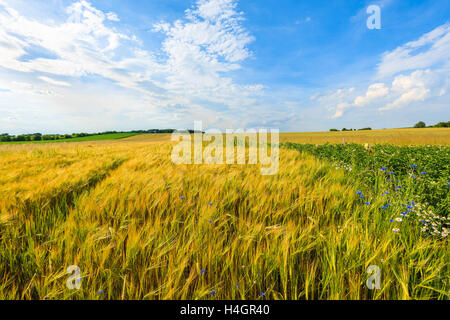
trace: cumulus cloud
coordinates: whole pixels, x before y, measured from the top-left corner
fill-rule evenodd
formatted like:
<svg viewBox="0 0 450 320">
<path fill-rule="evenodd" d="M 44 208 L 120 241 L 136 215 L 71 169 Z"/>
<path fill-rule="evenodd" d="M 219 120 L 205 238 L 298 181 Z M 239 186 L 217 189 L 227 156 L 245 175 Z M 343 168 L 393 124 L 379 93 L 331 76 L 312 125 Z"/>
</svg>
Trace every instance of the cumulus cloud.
<svg viewBox="0 0 450 320">
<path fill-rule="evenodd" d="M 392 84 L 392 90 L 395 95 L 395 100 L 378 109 L 381 111 L 400 108 L 414 102 L 424 101 L 429 95 L 437 80 L 436 75 L 429 69 L 427 70 L 417 70 L 408 75 L 400 75 L 395 78 Z"/>
<path fill-rule="evenodd" d="M 361 107 L 367 105 L 380 98 L 387 96 L 389 93 L 389 88 L 383 83 L 377 83 L 370 85 L 365 95 L 366 96 L 358 96 L 354 101 L 354 106 Z"/>
</svg>

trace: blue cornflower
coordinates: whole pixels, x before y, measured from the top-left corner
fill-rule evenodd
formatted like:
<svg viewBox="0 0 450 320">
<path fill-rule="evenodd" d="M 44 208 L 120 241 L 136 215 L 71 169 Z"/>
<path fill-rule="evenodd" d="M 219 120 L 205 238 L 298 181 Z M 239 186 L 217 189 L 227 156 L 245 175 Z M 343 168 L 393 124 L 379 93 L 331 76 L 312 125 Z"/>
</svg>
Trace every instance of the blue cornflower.
<svg viewBox="0 0 450 320">
<path fill-rule="evenodd" d="M 103 290 L 99 291 L 98 290 L 97 294 L 103 294 Z"/>
<path fill-rule="evenodd" d="M 419 221 L 426 224 L 427 222 L 428 221 L 421 220 Z"/>
<path fill-rule="evenodd" d="M 356 194 L 362 194 L 364 192 L 360 191 L 356 191 Z"/>
<path fill-rule="evenodd" d="M 385 194 L 389 194 L 389 191 L 385 191 Z"/>
<path fill-rule="evenodd" d="M 383 206 L 381 209 L 385 210 L 388 209 L 386 206 Z"/>
<path fill-rule="evenodd" d="M 398 186 L 395 188 L 402 188 L 402 186 Z"/>
<path fill-rule="evenodd" d="M 212 222 L 212 220 L 209 220 L 210 225 Z"/>
<path fill-rule="evenodd" d="M 388 173 L 391 175 L 392 175 L 396 174 L 393 172 Z"/>
<path fill-rule="evenodd" d="M 402 212 L 401 215 L 406 216 L 408 214 L 406 212 Z"/>
<path fill-rule="evenodd" d="M 203 274 L 207 271 L 205 269 L 201 269 L 200 273 L 201 271 L 201 274 Z"/>
<path fill-rule="evenodd" d="M 405 206 L 409 209 L 413 209 L 413 207 L 409 205 Z"/>
<path fill-rule="evenodd" d="M 412 168 L 416 168 L 418 166 L 416 165 L 411 165 Z"/>
<path fill-rule="evenodd" d="M 209 203 L 210 206 L 214 204 L 213 203 Z"/>
<path fill-rule="evenodd" d="M 394 220 L 392 219 L 390 219 L 390 222 L 394 222 Z"/>
<path fill-rule="evenodd" d="M 428 173 L 426 172 L 421 172 L 422 175 L 426 175 Z"/>
<path fill-rule="evenodd" d="M 415 178 L 415 176 L 413 175 L 409 176 L 412 178 Z"/>
<path fill-rule="evenodd" d="M 182 196 L 181 195 L 180 199 L 184 199 L 186 197 Z"/>
<path fill-rule="evenodd" d="M 383 167 L 379 170 L 384 171 L 388 169 L 384 167 Z"/>
<path fill-rule="evenodd" d="M 260 292 L 260 296 L 265 296 L 265 293 L 263 291 L 261 294 Z"/>
<path fill-rule="evenodd" d="M 211 290 L 210 295 L 212 295 L 212 296 L 216 294 L 216 291 L 215 290 Z"/>
<path fill-rule="evenodd" d="M 447 186 L 450 186 L 450 183 L 447 183 Z"/>
<path fill-rule="evenodd" d="M 370 205 L 372 203 L 369 202 L 365 202 L 365 205 Z"/>
<path fill-rule="evenodd" d="M 364 198 L 364 195 L 361 195 L 360 198 Z"/>
</svg>

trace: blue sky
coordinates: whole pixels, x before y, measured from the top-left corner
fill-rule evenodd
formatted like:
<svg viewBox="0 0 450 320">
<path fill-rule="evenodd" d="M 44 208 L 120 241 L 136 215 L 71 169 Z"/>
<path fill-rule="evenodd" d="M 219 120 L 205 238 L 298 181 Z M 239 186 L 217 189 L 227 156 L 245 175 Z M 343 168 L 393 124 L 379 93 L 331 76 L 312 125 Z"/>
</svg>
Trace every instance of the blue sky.
<svg viewBox="0 0 450 320">
<path fill-rule="evenodd" d="M 27 0 L 0 0 L 0 131 L 13 134 L 39 132 L 43 133 L 170 128 L 192 128 L 194 121 L 202 120 L 205 129 L 276 128 L 282 131 L 319 131 L 334 128 L 386 128 L 410 126 L 420 120 L 432 124 L 450 119 L 450 2 L 445 0 L 423 1 L 384 0 L 380 1 L 194 0 L 129 0 L 52 0 L 47 2 Z M 369 29 L 366 22 L 370 15 L 366 11 L 370 5 L 379 5 L 381 14 L 381 29 Z"/>
</svg>

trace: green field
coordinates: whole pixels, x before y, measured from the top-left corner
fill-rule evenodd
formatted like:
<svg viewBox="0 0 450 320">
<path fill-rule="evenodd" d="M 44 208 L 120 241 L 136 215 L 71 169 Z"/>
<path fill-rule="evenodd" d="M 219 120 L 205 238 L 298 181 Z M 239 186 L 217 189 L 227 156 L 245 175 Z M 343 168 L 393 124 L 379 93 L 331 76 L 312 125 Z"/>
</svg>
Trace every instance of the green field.
<svg viewBox="0 0 450 320">
<path fill-rule="evenodd" d="M 0 142 L 0 144 L 26 144 L 30 143 L 37 144 L 50 143 L 73 142 L 95 141 L 108 140 L 114 140 L 126 138 L 134 136 L 139 134 L 133 133 L 113 133 L 111 134 L 105 134 L 88 136 L 84 137 L 65 139 L 52 140 L 38 141 L 20 141 L 4 142 Z"/>
</svg>

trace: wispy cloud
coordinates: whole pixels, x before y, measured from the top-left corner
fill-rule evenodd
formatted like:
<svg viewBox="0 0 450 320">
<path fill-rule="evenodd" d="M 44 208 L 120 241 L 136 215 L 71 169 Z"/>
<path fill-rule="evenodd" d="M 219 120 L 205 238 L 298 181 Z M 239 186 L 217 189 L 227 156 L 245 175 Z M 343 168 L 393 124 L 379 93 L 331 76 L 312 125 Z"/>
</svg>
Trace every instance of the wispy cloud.
<svg viewBox="0 0 450 320">
<path fill-rule="evenodd" d="M 70 87 L 71 85 L 70 83 L 62 81 L 58 81 L 48 77 L 44 76 L 40 76 L 39 79 L 48 83 L 51 84 L 58 86 Z"/>
<path fill-rule="evenodd" d="M 237 3 L 233 0 L 198 0 L 192 8 L 186 10 L 184 19 L 171 22 L 162 22 L 154 25 L 153 31 L 162 33 L 165 37 L 161 44 L 162 55 L 143 49 L 140 41 L 135 35 L 111 25 L 120 22 L 120 17 L 114 12 L 103 12 L 84 0 L 75 2 L 66 8 L 67 18 L 65 22 L 58 24 L 28 18 L 22 15 L 4 0 L 0 0 L 0 67 L 24 74 L 29 74 L 29 82 L 43 81 L 50 85 L 81 90 L 71 85 L 75 81 L 96 77 L 110 81 L 123 88 L 132 90 L 141 95 L 139 99 L 146 102 L 153 114 L 158 107 L 165 112 L 167 107 L 179 105 L 190 106 L 183 117 L 201 119 L 207 114 L 216 114 L 208 117 L 211 122 L 215 122 L 219 119 L 237 120 L 228 109 L 250 107 L 256 103 L 255 98 L 261 94 L 264 87 L 258 84 L 236 84 L 231 76 L 225 74 L 242 68 L 240 63 L 250 57 L 251 53 L 246 46 L 255 39 L 242 27 L 243 13 L 236 10 Z M 217 103 L 225 107 L 214 108 Z M 32 54 L 26 60 L 22 57 Z M 68 98 L 74 93 L 67 93 Z M 34 50 L 30 53 L 31 48 L 39 48 Z M 39 52 L 47 52 L 41 56 Z"/>
<path fill-rule="evenodd" d="M 128 69 L 125 75 L 118 70 L 125 69 L 137 61 L 146 68 L 153 67 L 152 60 L 143 53 L 130 51 L 128 58 L 115 59 L 115 51 L 121 45 L 121 41 L 132 41 L 132 37 L 116 31 L 105 25 L 106 17 L 104 13 L 94 8 L 89 2 L 82 0 L 69 6 L 66 11 L 68 17 L 66 22 L 58 25 L 51 25 L 35 20 L 26 18 L 3 1 L 0 2 L 0 66 L 17 71 L 30 73 L 37 72 L 68 77 L 81 77 L 91 75 L 96 75 L 113 80 L 123 86 L 131 87 L 135 82 Z M 48 58 L 37 55 L 33 58 L 26 61 L 21 60 L 31 46 L 39 47 L 53 54 L 56 58 Z"/>
<path fill-rule="evenodd" d="M 419 69 L 423 69 L 438 66 L 443 63 L 448 63 L 450 56 L 450 22 L 434 29 L 430 32 L 423 35 L 418 40 L 409 42 L 401 46 L 390 52 L 383 54 L 382 60 L 378 67 L 377 76 L 381 78 L 397 74 L 401 72 Z"/>
<path fill-rule="evenodd" d="M 155 25 L 153 31 L 162 33 L 167 36 L 162 45 L 167 58 L 162 65 L 167 75 L 164 81 L 157 84 L 170 91 L 179 93 L 186 97 L 193 97 L 203 99 L 212 99 L 216 102 L 226 103 L 231 107 L 242 104 L 242 99 L 259 91 L 262 87 L 258 85 L 242 86 L 236 85 L 231 78 L 223 76 L 224 73 L 240 69 L 239 63 L 251 55 L 246 46 L 255 39 L 239 24 L 243 20 L 242 13 L 235 11 L 236 3 L 232 0 L 198 0 L 195 8 L 186 10 L 186 20 L 178 20 L 173 23 L 162 22 Z"/>
</svg>

